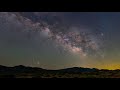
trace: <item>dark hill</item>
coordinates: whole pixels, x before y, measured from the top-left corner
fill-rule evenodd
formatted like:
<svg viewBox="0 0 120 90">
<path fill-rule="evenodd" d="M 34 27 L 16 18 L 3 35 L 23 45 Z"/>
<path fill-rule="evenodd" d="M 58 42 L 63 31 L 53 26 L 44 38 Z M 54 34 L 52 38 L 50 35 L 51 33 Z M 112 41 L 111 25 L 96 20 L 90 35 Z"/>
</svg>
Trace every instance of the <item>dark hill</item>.
<svg viewBox="0 0 120 90">
<path fill-rule="evenodd" d="M 31 73 L 35 72 L 46 71 L 44 69 L 40 68 L 27 67 L 22 65 L 18 65 L 20 66 L 8 67 L 4 66 L 0 66 L 0 73 L 28 73 L 26 72 Z"/>
<path fill-rule="evenodd" d="M 97 71 L 99 70 L 94 68 L 90 69 L 92 68 L 86 68 L 78 67 L 75 67 L 71 68 L 62 69 L 59 71 L 68 72 L 76 73 L 83 72 L 92 72 Z"/>
</svg>

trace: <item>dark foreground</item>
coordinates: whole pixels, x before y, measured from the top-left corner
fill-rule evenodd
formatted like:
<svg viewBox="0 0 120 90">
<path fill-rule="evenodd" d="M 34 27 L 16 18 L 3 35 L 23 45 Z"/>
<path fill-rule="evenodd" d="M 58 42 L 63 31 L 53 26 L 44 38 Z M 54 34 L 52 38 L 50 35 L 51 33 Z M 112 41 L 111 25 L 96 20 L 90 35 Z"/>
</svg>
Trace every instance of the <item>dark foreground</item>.
<svg viewBox="0 0 120 90">
<path fill-rule="evenodd" d="M 83 68 L 79 67 L 81 68 L 76 67 L 64 69 L 58 70 L 48 70 L 40 68 L 27 67 L 20 65 L 21 66 L 10 67 L 0 66 L 0 78 L 120 78 L 120 70 L 99 70 L 94 68 L 90 69 L 92 68 Z"/>
</svg>

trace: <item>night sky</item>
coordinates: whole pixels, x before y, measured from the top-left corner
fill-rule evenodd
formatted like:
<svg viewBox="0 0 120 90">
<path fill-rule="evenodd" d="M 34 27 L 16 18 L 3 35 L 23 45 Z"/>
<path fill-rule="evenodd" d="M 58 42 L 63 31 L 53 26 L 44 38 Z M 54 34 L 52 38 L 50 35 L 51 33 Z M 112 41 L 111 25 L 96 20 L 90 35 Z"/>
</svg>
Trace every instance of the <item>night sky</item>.
<svg viewBox="0 0 120 90">
<path fill-rule="evenodd" d="M 86 67 L 90 68 L 109 69 L 120 69 L 120 35 L 120 13 L 118 12 L 0 12 L 0 65 L 11 66 L 22 65 L 35 67 L 39 67 L 47 69 L 59 69 L 71 67 Z"/>
</svg>

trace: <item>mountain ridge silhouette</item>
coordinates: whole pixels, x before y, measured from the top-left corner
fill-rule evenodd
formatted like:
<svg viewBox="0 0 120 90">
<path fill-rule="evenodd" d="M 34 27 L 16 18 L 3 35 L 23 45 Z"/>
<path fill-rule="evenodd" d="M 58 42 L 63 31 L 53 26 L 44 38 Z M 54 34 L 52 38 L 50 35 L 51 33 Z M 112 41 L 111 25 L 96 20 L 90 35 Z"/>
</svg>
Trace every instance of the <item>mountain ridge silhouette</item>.
<svg viewBox="0 0 120 90">
<path fill-rule="evenodd" d="M 0 65 L 0 78 L 120 78 L 120 70 L 116 69 L 118 70 L 114 70 L 100 69 L 102 70 L 95 68 L 91 68 L 75 67 L 67 68 L 55 70 L 50 70 L 37 67 L 32 67 L 20 65 L 11 67 L 4 66 Z"/>
<path fill-rule="evenodd" d="M 96 71 L 100 69 L 95 68 L 91 68 L 77 67 L 73 67 L 61 69 L 54 70 L 50 69 L 45 69 L 37 67 L 33 67 L 21 65 L 19 65 L 11 67 L 0 65 L 0 72 L 2 68 L 3 69 L 14 70 L 37 70 L 50 71 L 57 71 L 70 72 L 85 72 L 89 71 L 87 72 Z"/>
</svg>

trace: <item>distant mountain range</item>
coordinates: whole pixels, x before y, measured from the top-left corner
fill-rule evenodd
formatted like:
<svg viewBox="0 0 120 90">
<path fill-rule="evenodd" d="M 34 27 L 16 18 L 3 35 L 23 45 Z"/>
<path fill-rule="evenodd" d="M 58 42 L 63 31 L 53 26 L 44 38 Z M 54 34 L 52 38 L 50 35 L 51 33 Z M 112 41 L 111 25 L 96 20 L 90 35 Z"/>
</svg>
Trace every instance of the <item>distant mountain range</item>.
<svg viewBox="0 0 120 90">
<path fill-rule="evenodd" d="M 0 65 L 0 72 L 14 72 L 12 71 L 17 72 L 27 72 L 40 71 L 58 71 L 62 72 L 73 73 L 86 72 L 91 72 L 98 71 L 98 69 L 94 68 L 86 68 L 78 67 L 68 68 L 56 70 L 49 70 L 36 67 L 27 67 L 22 65 L 11 67 L 4 66 Z"/>
<path fill-rule="evenodd" d="M 21 65 L 12 67 L 8 67 L 0 65 L 0 78 L 120 78 L 120 70 L 109 70 L 101 69 L 101 70 L 94 68 L 89 68 L 75 67 L 62 69 L 56 70 L 49 70 L 36 67 L 28 67 Z"/>
</svg>

